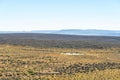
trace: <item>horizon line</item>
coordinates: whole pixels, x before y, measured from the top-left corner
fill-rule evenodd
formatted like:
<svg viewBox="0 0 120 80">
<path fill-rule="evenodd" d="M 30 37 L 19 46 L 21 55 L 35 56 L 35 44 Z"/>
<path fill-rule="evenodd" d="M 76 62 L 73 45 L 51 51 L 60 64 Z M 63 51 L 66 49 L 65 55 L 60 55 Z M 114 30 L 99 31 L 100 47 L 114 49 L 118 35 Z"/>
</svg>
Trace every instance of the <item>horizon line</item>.
<svg viewBox="0 0 120 80">
<path fill-rule="evenodd" d="M 34 30 L 0 30 L 0 32 L 25 32 L 38 31 L 55 31 L 68 30 L 97 30 L 110 31 L 120 31 L 120 30 L 115 30 L 109 29 L 111 30 L 103 29 L 50 29 L 46 30 L 44 29 L 40 30 L 39 28 L 39 30 L 35 29 L 36 30 L 32 29 Z"/>
</svg>

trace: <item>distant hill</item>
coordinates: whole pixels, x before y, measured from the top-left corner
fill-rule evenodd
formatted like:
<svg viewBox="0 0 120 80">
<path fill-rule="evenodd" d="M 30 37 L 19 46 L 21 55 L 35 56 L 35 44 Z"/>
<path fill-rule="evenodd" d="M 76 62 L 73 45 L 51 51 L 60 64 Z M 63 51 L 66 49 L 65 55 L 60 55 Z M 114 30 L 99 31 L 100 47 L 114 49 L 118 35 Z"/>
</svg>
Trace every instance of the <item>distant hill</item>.
<svg viewBox="0 0 120 80">
<path fill-rule="evenodd" d="M 61 30 L 54 33 L 61 34 L 65 34 L 78 35 L 90 35 L 103 36 L 120 36 L 120 31 L 116 31 L 108 30 L 77 30 L 72 29 L 68 30 Z"/>
<path fill-rule="evenodd" d="M 0 31 L 1 34 L 10 33 L 41 33 L 54 34 L 61 34 L 74 35 L 86 35 L 91 36 L 89 35 L 93 36 L 91 35 L 96 36 L 120 36 L 120 30 L 97 30 L 91 29 L 85 30 L 71 29 L 68 29 L 64 30 L 40 30 L 26 31 Z"/>
</svg>

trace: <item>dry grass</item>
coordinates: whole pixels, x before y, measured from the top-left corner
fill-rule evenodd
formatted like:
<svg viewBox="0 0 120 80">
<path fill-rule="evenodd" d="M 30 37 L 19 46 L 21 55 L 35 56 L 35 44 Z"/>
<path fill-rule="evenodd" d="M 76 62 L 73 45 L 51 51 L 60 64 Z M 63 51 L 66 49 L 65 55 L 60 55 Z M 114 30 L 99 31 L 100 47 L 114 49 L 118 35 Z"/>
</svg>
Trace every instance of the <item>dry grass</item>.
<svg viewBox="0 0 120 80">
<path fill-rule="evenodd" d="M 119 74 L 120 76 L 120 70 L 118 69 L 111 70 L 97 71 L 92 72 L 88 73 L 77 73 L 73 75 L 64 74 L 60 75 L 42 75 L 39 73 L 46 73 L 55 72 L 55 69 L 62 67 L 66 67 L 73 64 L 80 63 L 84 63 L 82 64 L 88 63 L 90 64 L 95 63 L 112 62 L 116 63 L 120 63 L 120 50 L 119 48 L 105 49 L 73 49 L 49 48 L 45 48 L 47 49 L 41 48 L 36 48 L 25 46 L 27 47 L 20 46 L 2 45 L 0 45 L 0 79 L 3 80 L 120 80 Z M 85 55 L 68 55 L 60 54 L 66 52 L 76 52 Z"/>
</svg>

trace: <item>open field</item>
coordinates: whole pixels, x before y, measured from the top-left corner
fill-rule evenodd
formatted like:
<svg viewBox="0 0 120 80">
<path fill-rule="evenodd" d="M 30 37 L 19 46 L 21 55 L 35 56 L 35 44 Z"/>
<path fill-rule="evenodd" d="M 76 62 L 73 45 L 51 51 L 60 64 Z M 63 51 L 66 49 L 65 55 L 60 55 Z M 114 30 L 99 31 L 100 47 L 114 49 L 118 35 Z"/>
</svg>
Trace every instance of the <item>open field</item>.
<svg viewBox="0 0 120 80">
<path fill-rule="evenodd" d="M 68 48 L 38 48 L 26 46 L 20 46 L 4 45 L 0 45 L 0 80 L 120 80 L 120 48 L 101 49 L 82 48 L 78 49 Z M 68 55 L 71 54 L 74 53 L 74 55 Z M 70 54 L 65 54 L 68 53 Z"/>
<path fill-rule="evenodd" d="M 66 35 L 46 34 L 30 34 L 32 33 L 27 34 L 21 33 L 23 34 L 0 34 L 0 80 L 120 80 L 120 37 L 94 36 L 84 36 Z"/>
</svg>

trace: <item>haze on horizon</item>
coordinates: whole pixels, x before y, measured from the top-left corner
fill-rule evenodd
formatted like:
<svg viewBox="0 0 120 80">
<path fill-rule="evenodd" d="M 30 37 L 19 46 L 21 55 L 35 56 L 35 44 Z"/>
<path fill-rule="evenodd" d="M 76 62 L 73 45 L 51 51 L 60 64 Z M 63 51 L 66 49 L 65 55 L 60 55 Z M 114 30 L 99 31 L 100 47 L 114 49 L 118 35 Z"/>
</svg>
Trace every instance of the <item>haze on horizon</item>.
<svg viewBox="0 0 120 80">
<path fill-rule="evenodd" d="M 0 0 L 0 31 L 22 31 L 41 30 L 51 30 L 70 29 L 92 29 L 111 30 L 120 30 L 120 0 Z"/>
</svg>

